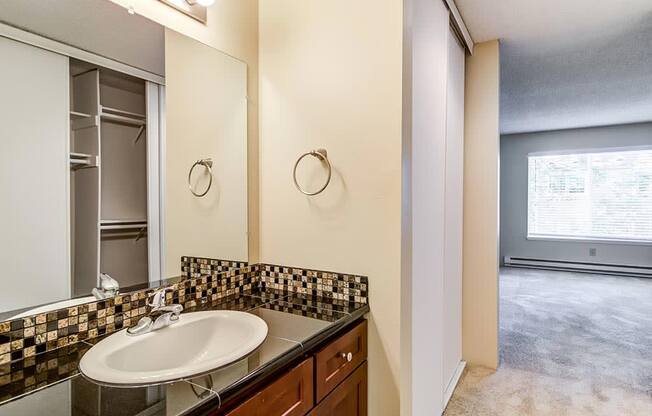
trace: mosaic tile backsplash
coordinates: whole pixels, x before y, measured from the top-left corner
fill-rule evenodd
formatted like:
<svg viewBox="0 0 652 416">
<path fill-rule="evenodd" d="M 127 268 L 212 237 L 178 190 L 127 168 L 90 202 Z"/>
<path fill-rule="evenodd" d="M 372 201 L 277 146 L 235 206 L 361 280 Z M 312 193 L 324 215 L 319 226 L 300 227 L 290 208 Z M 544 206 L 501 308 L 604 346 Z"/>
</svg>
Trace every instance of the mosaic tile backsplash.
<svg viewBox="0 0 652 416">
<path fill-rule="evenodd" d="M 366 276 L 362 276 L 340 273 L 264 264 L 259 264 L 259 275 L 261 287 L 290 292 L 357 303 L 367 303 L 368 291 L 368 280 Z"/>
<path fill-rule="evenodd" d="M 318 303 L 320 298 L 327 299 L 330 304 L 367 303 L 368 295 L 368 277 L 362 276 L 265 264 L 248 265 L 240 262 L 190 257 L 181 257 L 182 278 L 172 279 L 165 286 L 170 290 L 166 295 L 167 304 L 178 303 L 188 309 L 232 295 L 258 289 L 293 293 L 297 296 L 311 296 L 309 302 Z M 149 312 L 149 297 L 156 289 L 145 289 L 112 298 L 0 323 L 0 375 L 4 373 L 1 368 L 10 363 L 71 346 L 83 341 L 94 339 L 132 325 Z"/>
<path fill-rule="evenodd" d="M 207 275 L 216 275 L 225 272 L 246 267 L 248 263 L 246 262 L 226 260 L 205 258 L 184 256 L 181 260 L 181 267 L 182 277 L 195 278 Z"/>
</svg>

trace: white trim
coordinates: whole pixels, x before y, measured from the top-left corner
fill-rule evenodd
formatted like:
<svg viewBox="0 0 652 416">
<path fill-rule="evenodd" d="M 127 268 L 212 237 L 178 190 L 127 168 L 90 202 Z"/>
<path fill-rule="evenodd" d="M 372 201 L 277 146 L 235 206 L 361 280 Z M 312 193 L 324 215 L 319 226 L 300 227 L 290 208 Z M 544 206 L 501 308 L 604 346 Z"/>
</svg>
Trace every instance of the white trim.
<svg viewBox="0 0 652 416">
<path fill-rule="evenodd" d="M 160 84 L 159 89 L 159 159 L 161 163 L 159 165 L 159 197 L 160 203 L 159 207 L 160 229 L 159 234 L 161 279 L 172 277 L 167 275 L 166 264 L 166 211 L 165 207 L 166 197 L 166 111 L 166 87 Z"/>
<path fill-rule="evenodd" d="M 27 44 L 62 55 L 81 60 L 126 74 L 161 85 L 165 85 L 165 78 L 161 76 L 103 56 L 77 48 L 73 46 L 44 37 L 0 22 L 0 36 Z"/>
<path fill-rule="evenodd" d="M 457 386 L 466 366 L 466 361 L 460 361 L 449 383 L 444 392 L 444 400 L 442 408 L 442 414 L 447 406 L 453 394 L 455 389 Z"/>
<path fill-rule="evenodd" d="M 71 93 L 70 76 L 65 79 L 66 86 L 67 106 L 65 113 L 66 121 L 66 137 L 64 149 L 65 155 L 65 174 L 67 179 L 65 184 L 66 204 L 66 228 L 67 232 L 66 239 L 67 248 L 66 249 L 68 266 L 67 293 L 68 298 L 72 298 L 73 286 L 73 253 L 72 222 L 71 183 L 72 177 L 70 165 L 71 141 L 71 122 L 70 118 L 71 100 L 70 91 Z M 69 75 L 70 72 L 70 61 L 68 57 L 66 60 L 66 70 Z"/>
<path fill-rule="evenodd" d="M 147 234 L 148 252 L 148 268 L 149 282 L 155 282 L 161 280 L 160 241 L 160 230 L 158 225 L 160 224 L 160 186 L 159 169 L 160 163 L 159 136 L 159 128 L 160 124 L 159 115 L 159 89 L 157 84 L 150 82 L 146 82 L 146 101 L 147 125 L 146 129 L 147 147 L 147 185 L 148 205 L 147 203 L 148 216 L 147 221 L 149 226 Z"/>
<path fill-rule="evenodd" d="M 590 243 L 607 244 L 630 245 L 638 246 L 639 245 L 647 246 L 652 245 L 652 240 L 645 240 L 609 238 L 572 236 L 560 236 L 538 235 L 531 235 L 527 234 L 526 240 L 539 241 L 548 241 L 567 242 Z"/>
<path fill-rule="evenodd" d="M 451 21 L 461 37 L 464 45 L 471 55 L 473 54 L 474 42 L 458 9 L 454 1 L 455 0 L 444 0 L 445 3 L 450 11 L 450 15 Z"/>
<path fill-rule="evenodd" d="M 97 139 L 98 151 L 97 159 L 99 162 L 97 183 L 98 187 L 97 198 L 97 228 L 96 232 L 97 237 L 96 244 L 97 261 L 96 268 L 96 287 L 99 288 L 101 287 L 100 277 L 101 273 L 101 260 L 102 232 L 101 228 L 102 210 L 102 176 L 103 172 L 102 165 L 102 128 L 100 123 L 98 121 L 97 128 Z M 101 114 L 101 106 L 100 102 L 101 98 L 99 75 L 99 69 L 94 69 L 95 77 L 94 81 L 97 99 L 94 103 L 95 110 L 95 114 Z"/>
<path fill-rule="evenodd" d="M 245 171 L 244 176 L 247 189 L 244 196 L 246 211 L 247 215 L 245 223 L 245 233 L 244 233 L 246 242 L 245 253 L 245 261 L 250 263 L 250 242 L 249 244 L 250 236 L 250 212 L 251 208 L 249 205 L 249 191 L 248 193 L 249 185 L 249 143 L 247 139 L 245 144 L 244 161 Z M 249 99 L 246 95 L 244 98 L 245 106 L 245 129 L 246 133 L 244 137 L 249 138 Z"/>
<path fill-rule="evenodd" d="M 570 149 L 565 150 L 547 151 L 531 152 L 527 154 L 527 157 L 553 156 L 570 155 L 595 154 L 604 153 L 611 153 L 635 151 L 648 150 L 652 150 L 652 146 L 648 145 L 642 145 L 640 146 L 610 147 L 594 148 Z"/>
</svg>

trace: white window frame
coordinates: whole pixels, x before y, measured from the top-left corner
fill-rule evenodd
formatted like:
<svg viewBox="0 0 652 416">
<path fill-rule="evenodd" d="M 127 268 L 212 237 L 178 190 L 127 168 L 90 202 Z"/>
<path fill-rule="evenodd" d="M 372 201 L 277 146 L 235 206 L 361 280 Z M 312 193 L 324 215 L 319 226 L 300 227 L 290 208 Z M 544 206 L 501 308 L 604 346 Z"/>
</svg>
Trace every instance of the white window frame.
<svg viewBox="0 0 652 416">
<path fill-rule="evenodd" d="M 587 243 L 608 244 L 628 245 L 639 246 L 652 246 L 652 240 L 625 239 L 575 236 L 543 235 L 530 235 L 529 200 L 530 200 L 529 171 L 528 173 L 526 183 L 527 188 L 525 205 L 526 213 L 526 240 L 533 241 L 547 241 Z M 545 156 L 572 155 L 576 155 L 588 153 L 607 153 L 629 151 L 648 150 L 652 150 L 652 145 L 646 146 L 635 146 L 617 147 L 595 148 L 571 149 L 556 151 L 528 152 L 527 157 L 527 163 L 528 167 L 530 157 Z"/>
</svg>

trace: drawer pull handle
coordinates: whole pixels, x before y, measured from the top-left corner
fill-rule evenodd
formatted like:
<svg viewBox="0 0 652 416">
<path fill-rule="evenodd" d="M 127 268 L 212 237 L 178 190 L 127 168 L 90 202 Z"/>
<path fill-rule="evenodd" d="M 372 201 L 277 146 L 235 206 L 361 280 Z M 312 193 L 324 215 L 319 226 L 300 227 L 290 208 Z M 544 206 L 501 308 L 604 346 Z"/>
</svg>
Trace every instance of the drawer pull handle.
<svg viewBox="0 0 652 416">
<path fill-rule="evenodd" d="M 347 352 L 349 353 L 341 353 L 342 360 L 343 359 L 347 361 L 347 362 L 351 362 L 353 358 L 353 356 L 351 352 Z"/>
</svg>

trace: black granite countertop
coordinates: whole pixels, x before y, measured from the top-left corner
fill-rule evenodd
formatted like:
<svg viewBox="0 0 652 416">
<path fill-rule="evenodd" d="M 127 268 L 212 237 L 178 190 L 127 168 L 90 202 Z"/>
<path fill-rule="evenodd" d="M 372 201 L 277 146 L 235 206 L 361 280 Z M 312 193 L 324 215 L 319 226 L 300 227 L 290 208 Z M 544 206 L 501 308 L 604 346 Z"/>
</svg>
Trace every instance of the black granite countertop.
<svg viewBox="0 0 652 416">
<path fill-rule="evenodd" d="M 269 330 L 267 338 L 254 353 L 228 366 L 207 375 L 170 384 L 142 387 L 109 387 L 99 385 L 83 377 L 78 370 L 78 362 L 93 343 L 83 342 L 11 364 L 11 371 L 0 375 L 0 416 L 47 414 L 51 416 L 134 416 L 199 414 L 237 399 L 259 382 L 306 354 L 335 333 L 356 321 L 369 311 L 367 304 L 355 304 L 294 293 L 267 291 L 248 292 L 230 296 L 184 311 L 188 313 L 203 310 L 240 310 L 255 314 L 266 322 Z"/>
</svg>

